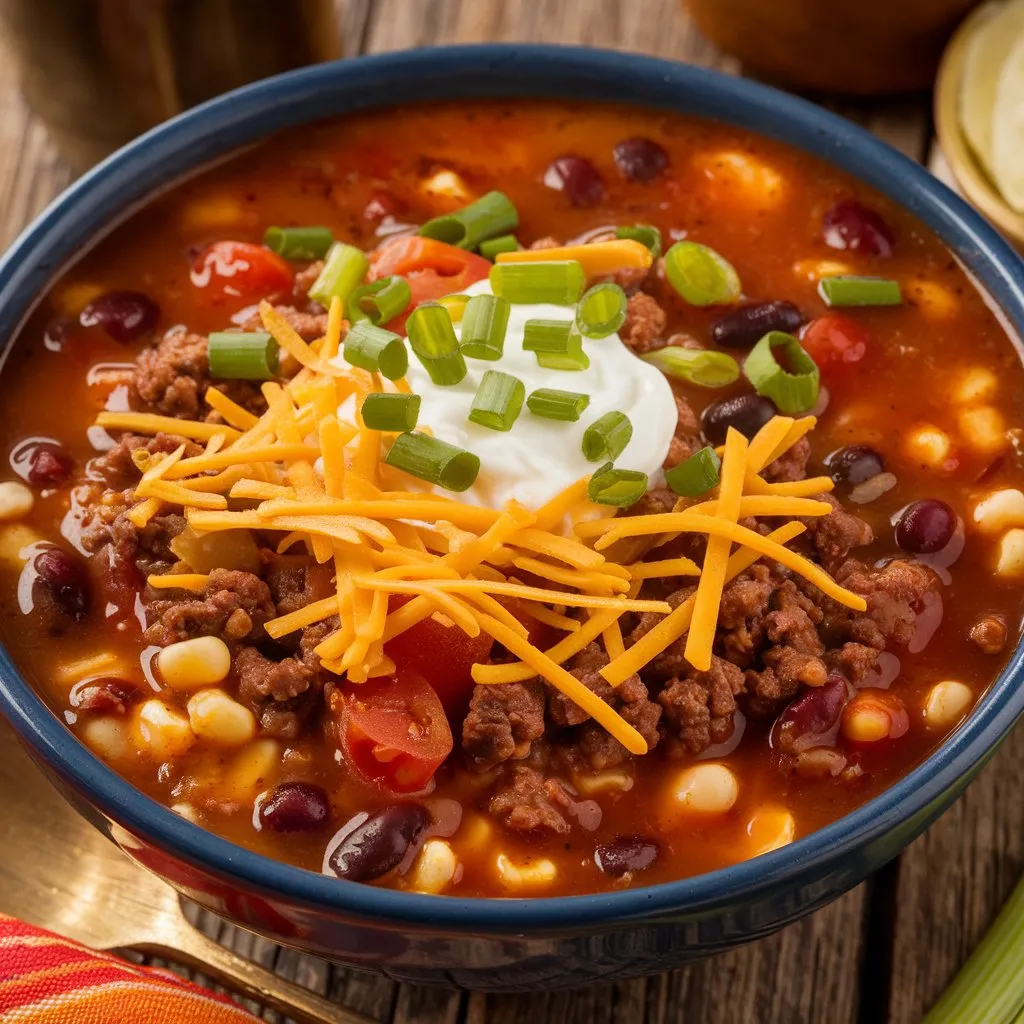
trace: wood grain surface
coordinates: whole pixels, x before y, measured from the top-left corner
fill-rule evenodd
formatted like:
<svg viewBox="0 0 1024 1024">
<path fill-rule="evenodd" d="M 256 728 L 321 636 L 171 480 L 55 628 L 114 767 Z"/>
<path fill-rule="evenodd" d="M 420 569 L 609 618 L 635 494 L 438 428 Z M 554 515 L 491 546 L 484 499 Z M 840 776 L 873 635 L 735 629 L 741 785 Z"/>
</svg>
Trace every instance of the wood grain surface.
<svg viewBox="0 0 1024 1024">
<path fill-rule="evenodd" d="M 193 918 L 207 933 L 280 972 L 383 1022 L 413 1024 L 706 1024 L 916 1024 L 978 940 L 1017 878 L 1024 860 L 1024 733 L 1011 737 L 959 804 L 888 869 L 834 904 L 771 938 L 674 973 L 571 993 L 492 996 L 412 988 L 381 977 L 341 969 L 255 938 L 193 908 Z M 348 54 L 457 42 L 524 41 L 575 43 L 645 52 L 741 74 L 743 69 L 700 37 L 673 0 L 338 0 Z M 0 59 L 0 241 L 5 245 L 72 177 L 19 97 L 11 61 Z M 931 136 L 927 98 L 854 105 L 815 99 L 860 122 L 917 161 L 926 158 Z"/>
</svg>

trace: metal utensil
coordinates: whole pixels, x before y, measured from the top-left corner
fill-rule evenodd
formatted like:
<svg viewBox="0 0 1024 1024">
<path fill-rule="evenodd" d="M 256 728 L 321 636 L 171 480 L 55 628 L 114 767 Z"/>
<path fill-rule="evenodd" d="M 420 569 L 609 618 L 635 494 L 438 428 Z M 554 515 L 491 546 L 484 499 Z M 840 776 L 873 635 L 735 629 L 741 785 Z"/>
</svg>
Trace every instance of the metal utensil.
<svg viewBox="0 0 1024 1024">
<path fill-rule="evenodd" d="M 4 722 L 0 718 L 0 911 L 100 950 L 129 949 L 198 969 L 236 994 L 251 998 L 303 1024 L 370 1024 L 369 1018 L 345 1009 L 224 948 L 192 927 L 183 915 L 177 893 L 131 861 L 68 806 L 27 757 Z"/>
</svg>

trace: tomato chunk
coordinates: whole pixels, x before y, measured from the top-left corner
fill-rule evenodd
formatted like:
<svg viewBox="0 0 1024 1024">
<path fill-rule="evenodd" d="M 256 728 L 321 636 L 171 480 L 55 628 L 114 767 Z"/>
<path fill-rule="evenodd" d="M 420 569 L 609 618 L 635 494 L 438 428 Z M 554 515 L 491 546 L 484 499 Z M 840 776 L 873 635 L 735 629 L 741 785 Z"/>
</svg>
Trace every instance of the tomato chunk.
<svg viewBox="0 0 1024 1024">
<path fill-rule="evenodd" d="M 333 694 L 331 709 L 340 724 L 341 743 L 349 762 L 367 778 L 396 792 L 414 792 L 423 788 L 453 749 L 453 736 L 438 695 L 419 672 L 408 668 L 399 670 L 396 676 L 350 686 Z"/>
<path fill-rule="evenodd" d="M 809 322 L 802 336 L 801 344 L 821 369 L 838 364 L 859 362 L 867 353 L 870 339 L 868 332 L 854 320 L 842 314 L 829 314 Z"/>
<path fill-rule="evenodd" d="M 211 298 L 244 300 L 242 304 L 287 293 L 291 289 L 294 277 L 292 268 L 282 257 L 260 245 L 231 241 L 220 241 L 208 246 L 194 261 L 190 277 L 194 286 L 204 290 Z"/>
</svg>

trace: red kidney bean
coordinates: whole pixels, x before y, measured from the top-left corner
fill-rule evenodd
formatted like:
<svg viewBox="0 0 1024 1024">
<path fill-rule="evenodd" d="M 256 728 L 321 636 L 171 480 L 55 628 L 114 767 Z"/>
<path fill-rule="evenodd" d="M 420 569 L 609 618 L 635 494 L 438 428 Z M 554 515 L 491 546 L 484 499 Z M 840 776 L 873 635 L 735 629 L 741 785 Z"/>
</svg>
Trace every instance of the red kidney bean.
<svg viewBox="0 0 1024 1024">
<path fill-rule="evenodd" d="M 715 445 L 724 443 L 728 428 L 733 427 L 749 439 L 776 414 L 775 406 L 769 399 L 754 394 L 744 394 L 720 401 L 706 407 L 701 416 L 701 430 L 708 443 Z"/>
<path fill-rule="evenodd" d="M 604 874 L 618 878 L 629 872 L 639 871 L 648 868 L 657 860 L 660 850 L 658 843 L 650 837 L 639 835 L 624 835 L 601 844 L 595 849 L 594 860 L 596 865 Z"/>
<path fill-rule="evenodd" d="M 873 449 L 864 445 L 851 445 L 832 452 L 825 458 L 824 462 L 834 483 L 839 484 L 857 485 L 885 471 L 885 464 L 881 455 Z"/>
<path fill-rule="evenodd" d="M 600 202 L 605 194 L 604 184 L 599 172 L 589 160 L 575 155 L 565 155 L 554 160 L 545 171 L 543 181 L 546 186 L 557 191 L 563 191 L 574 206 L 583 207 L 592 206 Z"/>
<path fill-rule="evenodd" d="M 40 437 L 27 439 L 18 445 L 11 453 L 9 461 L 13 470 L 29 483 L 36 487 L 47 488 L 60 486 L 70 478 L 73 468 L 73 459 L 65 447 L 55 440 Z"/>
<path fill-rule="evenodd" d="M 766 333 L 777 330 L 793 334 L 805 320 L 800 311 L 793 303 L 783 300 L 773 300 L 764 302 L 745 305 L 722 316 L 711 326 L 711 340 L 718 346 L 734 348 L 749 348 L 756 344 Z"/>
<path fill-rule="evenodd" d="M 650 181 L 661 175 L 667 167 L 669 162 L 668 155 L 662 146 L 650 139 L 641 137 L 632 137 L 622 141 L 615 146 L 613 153 L 616 164 L 620 171 L 626 178 L 636 181 Z"/>
<path fill-rule="evenodd" d="M 925 499 L 911 503 L 899 513 L 895 526 L 895 539 L 899 547 L 912 553 L 929 554 L 941 551 L 952 539 L 957 527 L 957 515 L 949 505 L 939 499 Z"/>
<path fill-rule="evenodd" d="M 114 341 L 124 344 L 132 342 L 155 328 L 159 315 L 159 307 L 147 296 L 139 292 L 118 290 L 106 293 L 84 307 L 78 320 L 85 327 L 101 326 Z"/>
<path fill-rule="evenodd" d="M 794 738 L 805 735 L 818 735 L 828 732 L 838 721 L 847 699 L 847 682 L 840 674 L 832 673 L 824 686 L 807 689 L 784 709 L 779 720 L 779 726 Z"/>
<path fill-rule="evenodd" d="M 825 214 L 823 222 L 825 243 L 834 248 L 860 252 L 865 254 L 887 257 L 892 255 L 894 238 L 888 226 L 878 213 L 853 198 L 838 203 Z"/>
<path fill-rule="evenodd" d="M 82 712 L 111 713 L 124 714 L 127 708 L 139 700 L 142 695 L 138 685 L 130 681 L 114 677 L 102 677 L 83 680 L 73 686 L 69 695 L 69 703 L 72 708 Z"/>
<path fill-rule="evenodd" d="M 330 817 L 330 805 L 326 794 L 320 786 L 296 781 L 283 783 L 273 788 L 260 803 L 258 817 L 261 824 L 269 830 L 282 833 L 314 831 L 322 826 Z"/>
<path fill-rule="evenodd" d="M 420 804 L 409 802 L 395 804 L 366 816 L 358 815 L 349 822 L 342 831 L 350 829 L 328 859 L 328 866 L 338 877 L 355 881 L 368 881 L 385 875 L 400 863 L 413 843 L 430 821 L 429 812 Z"/>
<path fill-rule="evenodd" d="M 36 575 L 36 583 L 43 587 L 56 606 L 67 616 L 79 621 L 83 619 L 89 610 L 91 593 L 88 571 L 82 558 L 57 547 L 48 547 L 39 552 L 33 560 L 32 565 Z"/>
</svg>

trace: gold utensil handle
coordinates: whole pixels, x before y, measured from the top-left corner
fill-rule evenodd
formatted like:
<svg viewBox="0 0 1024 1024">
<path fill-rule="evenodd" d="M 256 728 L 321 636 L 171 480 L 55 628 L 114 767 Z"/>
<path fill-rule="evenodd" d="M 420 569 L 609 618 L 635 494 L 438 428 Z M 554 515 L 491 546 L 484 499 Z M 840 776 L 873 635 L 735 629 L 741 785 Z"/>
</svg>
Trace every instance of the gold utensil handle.
<svg viewBox="0 0 1024 1024">
<path fill-rule="evenodd" d="M 181 925 L 172 936 L 161 936 L 151 943 L 137 943 L 129 947 L 137 952 L 153 955 L 201 971 L 235 994 L 250 998 L 291 1018 L 301 1024 L 378 1024 L 370 1018 L 335 1004 L 304 987 L 287 980 L 224 947 L 196 930 L 182 918 Z"/>
</svg>

